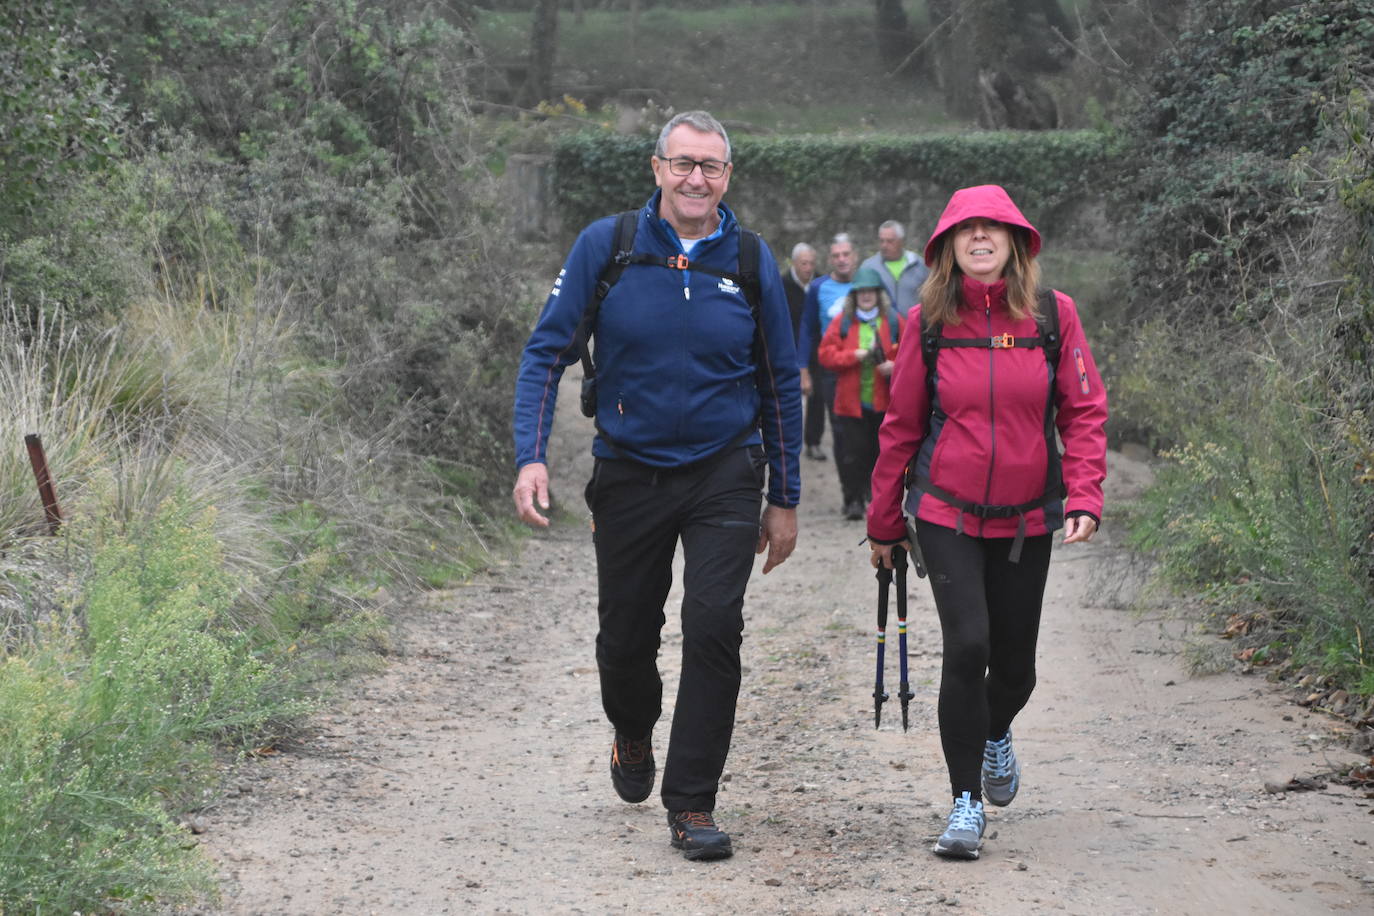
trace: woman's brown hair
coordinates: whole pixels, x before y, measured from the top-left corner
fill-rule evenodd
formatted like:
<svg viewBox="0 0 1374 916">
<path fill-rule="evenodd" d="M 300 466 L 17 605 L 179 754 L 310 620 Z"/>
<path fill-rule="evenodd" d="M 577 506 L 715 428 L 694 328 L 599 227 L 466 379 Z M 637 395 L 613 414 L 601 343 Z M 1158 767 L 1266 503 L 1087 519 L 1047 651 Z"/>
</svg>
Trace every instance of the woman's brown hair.
<svg viewBox="0 0 1374 916">
<path fill-rule="evenodd" d="M 922 323 L 927 329 L 935 323 L 954 325 L 959 323 L 958 309 L 961 301 L 963 272 L 957 266 L 952 241 L 954 233 L 952 229 L 945 232 L 937 239 L 933 256 L 934 264 L 921 290 Z M 1003 274 L 1006 284 L 1008 309 L 1013 318 L 1020 319 L 1037 315 L 1037 294 L 1040 278 L 1039 264 L 1029 253 L 1030 233 L 1024 227 L 1003 223 L 1010 233 L 1011 252 Z"/>
</svg>

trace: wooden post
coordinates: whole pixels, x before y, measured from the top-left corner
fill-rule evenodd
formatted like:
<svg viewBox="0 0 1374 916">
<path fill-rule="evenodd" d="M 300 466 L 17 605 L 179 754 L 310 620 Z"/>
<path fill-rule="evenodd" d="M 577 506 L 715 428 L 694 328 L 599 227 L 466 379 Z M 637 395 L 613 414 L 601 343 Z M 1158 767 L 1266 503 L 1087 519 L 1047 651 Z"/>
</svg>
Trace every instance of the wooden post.
<svg viewBox="0 0 1374 916">
<path fill-rule="evenodd" d="M 27 434 L 24 439 L 33 469 L 41 499 L 43 504 L 49 535 L 55 535 L 63 521 L 39 434 Z"/>
</svg>

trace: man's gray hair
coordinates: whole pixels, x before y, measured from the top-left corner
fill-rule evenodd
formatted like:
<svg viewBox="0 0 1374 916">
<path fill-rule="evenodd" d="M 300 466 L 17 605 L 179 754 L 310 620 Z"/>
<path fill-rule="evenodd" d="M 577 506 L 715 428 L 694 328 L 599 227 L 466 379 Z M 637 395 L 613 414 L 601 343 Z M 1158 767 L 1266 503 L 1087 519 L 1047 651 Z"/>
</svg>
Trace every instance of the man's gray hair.
<svg viewBox="0 0 1374 916">
<path fill-rule="evenodd" d="M 900 222 L 893 220 L 887 220 L 880 224 L 879 231 L 886 229 L 893 229 L 898 239 L 904 239 L 906 234 L 904 227 Z"/>
<path fill-rule="evenodd" d="M 852 237 L 849 233 L 842 232 L 836 234 L 831 241 L 832 246 L 839 244 L 846 244 L 852 247 L 856 247 Z"/>
<path fill-rule="evenodd" d="M 806 253 L 815 253 L 815 248 L 804 242 L 798 242 L 792 247 L 790 257 L 794 260 L 800 255 Z"/>
<path fill-rule="evenodd" d="M 666 159 L 666 142 L 669 135 L 677 126 L 685 124 L 698 131 L 705 133 L 713 133 L 719 135 L 724 142 L 725 150 L 724 161 L 731 162 L 731 145 L 725 128 L 707 111 L 697 110 L 680 113 L 672 117 L 663 127 L 658 137 L 655 148 L 655 156 Z"/>
</svg>

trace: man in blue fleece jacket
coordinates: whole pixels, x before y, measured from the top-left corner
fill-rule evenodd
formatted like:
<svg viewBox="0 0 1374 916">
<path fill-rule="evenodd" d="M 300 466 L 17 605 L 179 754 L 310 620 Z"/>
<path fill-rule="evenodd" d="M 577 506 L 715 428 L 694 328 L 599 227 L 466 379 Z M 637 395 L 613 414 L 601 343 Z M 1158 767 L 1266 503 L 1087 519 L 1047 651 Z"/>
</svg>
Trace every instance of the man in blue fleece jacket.
<svg viewBox="0 0 1374 916">
<path fill-rule="evenodd" d="M 741 231 L 731 210 L 721 203 L 732 173 L 729 138 L 718 120 L 700 111 L 678 114 L 662 128 L 651 163 L 658 189 L 638 214 L 632 262 L 604 298 L 595 325 L 596 406 L 595 469 L 586 490 L 597 560 L 599 629 L 596 650 L 604 710 L 615 730 L 610 766 L 613 787 L 626 802 L 641 802 L 652 793 L 656 772 L 651 733 L 661 713 L 662 684 L 656 662 L 677 542 L 683 545 L 682 666 L 660 794 L 668 815 L 671 843 L 689 859 L 717 859 L 732 855 L 730 838 L 713 820 L 717 790 L 730 744 L 741 677 L 742 601 L 755 554 L 767 551 L 763 574 L 785 561 L 796 544 L 802 407 L 793 332 L 778 267 L 766 245 L 759 244 L 757 323 L 742 285 L 718 272 L 738 273 Z M 518 516 L 531 525 L 548 526 L 549 480 L 545 453 L 562 371 L 580 356 L 575 333 L 615 247 L 616 217 L 606 217 L 581 231 L 523 352 L 516 388 L 514 423 L 518 475 L 513 494 Z M 766 476 L 766 505 L 759 514 Z"/>
</svg>

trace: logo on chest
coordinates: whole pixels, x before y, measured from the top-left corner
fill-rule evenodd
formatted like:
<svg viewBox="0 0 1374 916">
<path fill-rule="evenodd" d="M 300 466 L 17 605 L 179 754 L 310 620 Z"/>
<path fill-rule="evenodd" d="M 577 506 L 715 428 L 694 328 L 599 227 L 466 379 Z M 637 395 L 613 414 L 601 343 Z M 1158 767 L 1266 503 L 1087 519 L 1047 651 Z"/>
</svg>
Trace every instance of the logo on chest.
<svg viewBox="0 0 1374 916">
<path fill-rule="evenodd" d="M 742 295 L 741 287 L 733 280 L 729 278 L 720 278 L 718 285 L 718 289 L 722 292 L 737 295 Z"/>
</svg>

